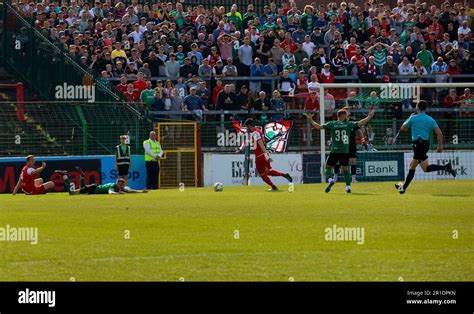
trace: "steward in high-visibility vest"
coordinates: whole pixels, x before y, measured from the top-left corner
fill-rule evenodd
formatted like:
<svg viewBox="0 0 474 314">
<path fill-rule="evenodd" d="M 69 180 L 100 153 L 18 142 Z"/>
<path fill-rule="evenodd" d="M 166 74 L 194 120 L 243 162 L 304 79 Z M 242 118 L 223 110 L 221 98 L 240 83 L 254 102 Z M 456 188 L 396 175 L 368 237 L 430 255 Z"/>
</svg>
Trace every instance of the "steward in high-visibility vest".
<svg viewBox="0 0 474 314">
<path fill-rule="evenodd" d="M 160 144 L 157 140 L 156 132 L 152 131 L 151 130 L 149 138 L 143 142 L 145 163 L 147 172 L 146 185 L 146 189 L 158 189 L 159 164 L 158 161 L 163 155 L 163 151 Z"/>
<path fill-rule="evenodd" d="M 130 146 L 126 144 L 127 135 L 120 135 L 120 144 L 115 147 L 115 155 L 116 165 L 118 172 L 118 177 L 124 179 L 127 186 L 128 186 L 128 175 L 131 164 L 131 150 Z"/>
</svg>

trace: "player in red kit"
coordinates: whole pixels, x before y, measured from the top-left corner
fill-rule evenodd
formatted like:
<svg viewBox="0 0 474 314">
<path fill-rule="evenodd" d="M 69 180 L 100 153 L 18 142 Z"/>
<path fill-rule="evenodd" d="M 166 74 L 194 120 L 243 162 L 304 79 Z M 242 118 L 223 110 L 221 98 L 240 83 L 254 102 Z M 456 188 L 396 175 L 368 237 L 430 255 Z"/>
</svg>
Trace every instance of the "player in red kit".
<svg viewBox="0 0 474 314">
<path fill-rule="evenodd" d="M 252 140 L 251 140 L 253 151 L 254 149 L 255 155 L 256 169 L 260 176 L 264 182 L 272 187 L 267 191 L 278 191 L 278 189 L 273 183 L 268 176 L 281 176 L 285 178 L 290 182 L 294 181 L 288 173 L 282 173 L 276 170 L 272 169 L 271 164 L 272 160 L 266 148 L 265 143 L 265 137 L 262 131 L 256 128 L 253 119 L 249 118 L 244 123 L 247 128 L 248 132 L 252 132 Z"/>
<path fill-rule="evenodd" d="M 46 162 L 42 162 L 42 166 L 38 168 L 35 167 L 35 158 L 32 154 L 26 157 L 26 164 L 23 168 L 21 172 L 20 178 L 15 187 L 12 194 L 16 195 L 20 187 L 26 195 L 32 195 L 45 194 L 54 188 L 54 184 L 51 180 L 43 184 L 43 179 L 39 178 L 39 176 L 46 166 Z"/>
</svg>

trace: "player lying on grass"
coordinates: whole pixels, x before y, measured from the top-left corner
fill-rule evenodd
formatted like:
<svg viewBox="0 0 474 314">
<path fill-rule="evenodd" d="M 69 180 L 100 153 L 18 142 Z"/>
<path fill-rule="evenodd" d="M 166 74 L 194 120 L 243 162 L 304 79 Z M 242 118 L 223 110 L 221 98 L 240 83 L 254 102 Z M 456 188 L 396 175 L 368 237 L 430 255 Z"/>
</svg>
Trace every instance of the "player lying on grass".
<svg viewBox="0 0 474 314">
<path fill-rule="evenodd" d="M 288 173 L 283 173 L 273 169 L 271 165 L 272 160 L 266 148 L 263 132 L 259 129 L 256 128 L 253 119 L 249 118 L 244 123 L 247 128 L 247 132 L 252 132 L 251 144 L 255 154 L 256 169 L 263 181 L 272 188 L 267 191 L 278 191 L 278 189 L 268 176 L 282 176 L 290 182 L 294 181 Z"/>
<path fill-rule="evenodd" d="M 427 153 L 429 150 L 429 136 L 434 129 L 438 142 L 437 149 L 438 153 L 443 151 L 443 134 L 436 121 L 430 116 L 425 113 L 427 106 L 426 101 L 420 100 L 416 107 L 416 113 L 413 113 L 403 124 L 394 140 L 395 141 L 401 131 L 407 131 L 410 127 L 412 132 L 411 136 L 413 145 L 414 156 L 409 166 L 409 170 L 404 184 L 395 184 L 395 187 L 399 192 L 401 194 L 405 193 L 410 183 L 414 177 L 415 171 L 419 164 L 424 172 L 445 171 L 449 173 L 455 178 L 456 173 L 452 168 L 451 162 L 444 165 L 431 164 L 429 166 Z"/>
<path fill-rule="evenodd" d="M 147 193 L 147 190 L 134 190 L 125 185 L 125 180 L 121 178 L 115 183 L 109 183 L 98 185 L 97 184 L 85 185 L 85 175 L 81 168 L 77 167 L 76 166 L 76 170 L 80 173 L 80 185 L 79 190 L 75 188 L 74 184 L 71 185 L 68 175 L 68 172 L 63 170 L 62 171 L 56 170 L 63 175 L 65 186 L 69 191 L 69 195 L 76 195 L 83 194 L 81 195 L 100 194 L 114 194 L 137 193 Z"/>
<path fill-rule="evenodd" d="M 370 110 L 367 117 L 357 122 L 347 120 L 348 112 L 344 109 L 340 109 L 337 113 L 337 121 L 331 121 L 325 124 L 321 125 L 313 120 L 313 114 L 307 113 L 306 116 L 309 121 L 317 130 L 326 129 L 330 130 L 331 151 L 326 161 L 325 175 L 328 180 L 328 184 L 325 190 L 326 194 L 330 191 L 335 182 L 334 178 L 332 176 L 332 170 L 338 162 L 342 167 L 344 178 L 346 185 L 346 193 L 351 193 L 351 176 L 348 170 L 350 145 L 350 133 L 355 129 L 368 123 L 374 115 L 374 109 Z"/>
<path fill-rule="evenodd" d="M 26 195 L 32 195 L 45 194 L 50 191 L 54 189 L 54 183 L 51 181 L 44 183 L 42 178 L 39 177 L 41 173 L 46 167 L 46 164 L 43 160 L 41 167 L 35 167 L 35 158 L 32 154 L 26 157 L 26 164 L 23 168 L 21 172 L 20 177 L 11 195 L 16 195 L 20 187 Z"/>
</svg>

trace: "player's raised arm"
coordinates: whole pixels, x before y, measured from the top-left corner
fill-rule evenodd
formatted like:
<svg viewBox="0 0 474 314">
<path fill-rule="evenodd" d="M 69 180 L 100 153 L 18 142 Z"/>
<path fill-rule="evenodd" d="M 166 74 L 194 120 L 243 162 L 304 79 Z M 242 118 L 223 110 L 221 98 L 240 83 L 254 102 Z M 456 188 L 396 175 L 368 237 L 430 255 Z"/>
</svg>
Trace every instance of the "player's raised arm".
<svg viewBox="0 0 474 314">
<path fill-rule="evenodd" d="M 365 125 L 371 120 L 375 113 L 374 109 L 371 109 L 368 114 L 368 116 L 363 119 L 359 120 L 357 123 L 357 124 L 359 127 Z"/>
<path fill-rule="evenodd" d="M 444 141 L 443 134 L 440 128 L 438 127 L 434 129 L 437 139 L 438 144 L 437 147 L 437 152 L 439 153 L 443 152 L 443 145 Z"/>
<path fill-rule="evenodd" d="M 315 121 L 313 119 L 314 114 L 310 113 L 306 113 L 306 117 L 309 121 L 315 128 L 315 129 L 320 130 L 322 129 L 322 126 Z"/>
</svg>

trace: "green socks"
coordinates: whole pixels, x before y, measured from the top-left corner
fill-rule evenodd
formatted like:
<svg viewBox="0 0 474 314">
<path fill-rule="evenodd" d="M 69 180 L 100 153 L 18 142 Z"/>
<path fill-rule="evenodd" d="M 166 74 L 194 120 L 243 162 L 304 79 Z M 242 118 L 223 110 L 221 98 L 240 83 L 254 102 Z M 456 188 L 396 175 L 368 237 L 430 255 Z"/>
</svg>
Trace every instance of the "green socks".
<svg viewBox="0 0 474 314">
<path fill-rule="evenodd" d="M 350 186 L 351 184 L 351 176 L 349 171 L 345 171 L 343 172 L 344 176 L 344 181 L 345 179 L 346 186 Z"/>
</svg>

